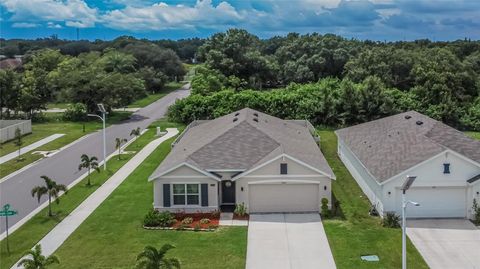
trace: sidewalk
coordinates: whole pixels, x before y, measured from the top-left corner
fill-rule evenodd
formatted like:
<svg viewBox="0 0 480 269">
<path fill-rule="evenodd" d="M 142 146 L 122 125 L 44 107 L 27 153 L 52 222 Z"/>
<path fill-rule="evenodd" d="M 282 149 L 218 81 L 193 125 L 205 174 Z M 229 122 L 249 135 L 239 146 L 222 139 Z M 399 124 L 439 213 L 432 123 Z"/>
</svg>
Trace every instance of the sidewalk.
<svg viewBox="0 0 480 269">
<path fill-rule="evenodd" d="M 66 134 L 54 134 L 49 136 L 31 144 L 20 149 L 20 155 L 28 152 L 48 143 L 56 139 L 65 135 Z M 19 156 L 18 150 L 13 152 L 12 152 L 1 157 L 0 158 L 0 164 L 2 164 Z"/>
<path fill-rule="evenodd" d="M 42 247 L 42 254 L 48 256 L 54 253 L 65 241 L 86 219 L 130 174 L 162 143 L 172 137 L 178 134 L 178 130 L 175 128 L 167 128 L 167 134 L 149 143 L 121 168 L 113 175 L 100 187 L 84 201 L 61 222 L 56 226 L 43 238 L 38 242 Z M 17 267 L 18 262 L 11 269 L 23 267 Z"/>
</svg>

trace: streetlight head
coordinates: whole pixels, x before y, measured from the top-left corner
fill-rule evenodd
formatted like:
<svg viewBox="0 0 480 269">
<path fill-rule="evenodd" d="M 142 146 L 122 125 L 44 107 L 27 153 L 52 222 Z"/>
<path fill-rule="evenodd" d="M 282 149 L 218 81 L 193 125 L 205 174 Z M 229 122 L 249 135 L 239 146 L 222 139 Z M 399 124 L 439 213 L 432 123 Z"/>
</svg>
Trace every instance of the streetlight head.
<svg viewBox="0 0 480 269">
<path fill-rule="evenodd" d="M 416 178 L 416 176 L 407 176 L 407 178 L 403 185 L 402 184 L 401 190 L 404 192 L 409 189 L 415 180 Z"/>
<path fill-rule="evenodd" d="M 100 112 L 102 113 L 106 113 L 106 111 L 103 104 L 99 103 L 98 105 L 97 103 L 97 106 Z"/>
<path fill-rule="evenodd" d="M 420 204 L 416 202 L 412 202 L 414 206 L 420 206 Z"/>
</svg>

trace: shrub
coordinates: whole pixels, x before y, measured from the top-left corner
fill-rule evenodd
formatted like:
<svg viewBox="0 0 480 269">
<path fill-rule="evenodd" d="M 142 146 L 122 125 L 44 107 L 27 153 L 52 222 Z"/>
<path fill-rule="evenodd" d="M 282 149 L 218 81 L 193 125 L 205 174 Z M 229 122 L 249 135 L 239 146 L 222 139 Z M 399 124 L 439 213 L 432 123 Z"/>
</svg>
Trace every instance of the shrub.
<svg viewBox="0 0 480 269">
<path fill-rule="evenodd" d="M 204 218 L 200 220 L 200 224 L 206 224 L 210 223 L 210 219 L 206 218 Z"/>
<path fill-rule="evenodd" d="M 211 212 L 211 214 L 212 218 L 218 218 L 220 215 L 220 211 L 219 210 L 215 210 Z"/>
<path fill-rule="evenodd" d="M 69 121 L 82 121 L 86 120 L 87 116 L 87 108 L 84 104 L 80 103 L 75 103 L 77 104 L 69 105 L 68 107 L 64 113 L 63 115 L 63 119 Z"/>
<path fill-rule="evenodd" d="M 372 204 L 370 210 L 369 209 L 369 214 L 372 216 L 379 216 L 379 214 L 375 204 Z"/>
<path fill-rule="evenodd" d="M 473 216 L 473 221 L 475 225 L 480 225 L 480 207 L 477 202 L 476 199 L 473 199 L 473 204 L 472 208 Z"/>
<path fill-rule="evenodd" d="M 208 228 L 209 230 L 213 230 L 218 228 L 218 225 L 217 225 L 212 224 L 208 226 Z"/>
<path fill-rule="evenodd" d="M 163 227 L 168 227 L 172 225 L 175 221 L 172 214 L 169 212 L 158 212 L 157 210 L 153 209 L 152 210 L 148 212 L 144 219 L 143 224 L 145 226 L 150 227 L 154 227 L 158 226 Z"/>
<path fill-rule="evenodd" d="M 400 216 L 399 216 L 393 212 L 387 212 L 382 221 L 382 225 L 383 227 L 394 228 L 399 228 L 400 226 Z"/>
<path fill-rule="evenodd" d="M 201 229 L 201 225 L 198 223 L 196 223 L 194 227 L 194 231 L 199 231 Z"/>
<path fill-rule="evenodd" d="M 165 211 L 158 213 L 158 215 L 159 225 L 162 227 L 169 227 L 176 222 L 176 221 L 173 214 L 167 211 Z"/>
<path fill-rule="evenodd" d="M 235 208 L 234 213 L 235 214 L 239 216 L 245 216 L 247 211 L 247 208 L 244 203 L 240 203 L 242 204 L 236 204 Z"/>
<path fill-rule="evenodd" d="M 187 224 L 192 224 L 193 222 L 193 218 L 189 217 L 187 217 L 182 220 L 182 224 L 189 225 Z"/>
<path fill-rule="evenodd" d="M 321 201 L 321 213 L 322 217 L 328 218 L 329 216 L 330 218 L 331 212 L 328 207 L 328 199 L 326 198 L 322 198 Z"/>
<path fill-rule="evenodd" d="M 179 230 L 184 230 L 188 228 L 189 228 L 187 224 L 185 224 L 181 223 L 176 229 Z"/>
</svg>

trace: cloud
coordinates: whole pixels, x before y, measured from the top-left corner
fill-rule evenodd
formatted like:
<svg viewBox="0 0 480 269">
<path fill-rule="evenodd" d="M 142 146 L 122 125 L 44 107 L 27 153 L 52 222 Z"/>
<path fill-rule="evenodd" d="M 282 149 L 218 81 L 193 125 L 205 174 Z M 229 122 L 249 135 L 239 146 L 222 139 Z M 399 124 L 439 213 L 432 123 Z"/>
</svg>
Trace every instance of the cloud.
<svg viewBox="0 0 480 269">
<path fill-rule="evenodd" d="M 63 28 L 61 25 L 53 22 L 48 22 L 47 24 L 47 28 L 55 29 L 59 29 Z"/>
<path fill-rule="evenodd" d="M 12 26 L 14 28 L 35 28 L 41 25 L 35 23 L 21 22 L 15 22 L 17 23 L 13 23 Z"/>
<path fill-rule="evenodd" d="M 45 21 L 63 21 L 69 26 L 84 28 L 87 27 L 93 27 L 98 19 L 97 18 L 97 10 L 89 7 L 83 0 L 68 0 L 64 1 L 56 0 L 0 0 L 0 4 L 5 7 L 6 11 L 13 14 L 10 18 L 11 21 L 28 21 L 32 22 Z"/>
</svg>

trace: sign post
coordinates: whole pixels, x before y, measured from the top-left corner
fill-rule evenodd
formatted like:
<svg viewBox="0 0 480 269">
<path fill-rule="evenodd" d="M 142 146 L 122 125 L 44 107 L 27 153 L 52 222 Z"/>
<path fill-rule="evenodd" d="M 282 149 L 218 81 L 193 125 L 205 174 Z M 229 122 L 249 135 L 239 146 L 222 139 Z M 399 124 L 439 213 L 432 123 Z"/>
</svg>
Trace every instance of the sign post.
<svg viewBox="0 0 480 269">
<path fill-rule="evenodd" d="M 8 237 L 9 236 L 8 229 L 8 217 L 16 215 L 19 212 L 12 210 L 10 210 L 10 204 L 7 204 L 3 206 L 3 210 L 0 211 L 0 217 L 5 217 L 6 219 L 6 238 L 7 252 L 10 253 Z"/>
</svg>

